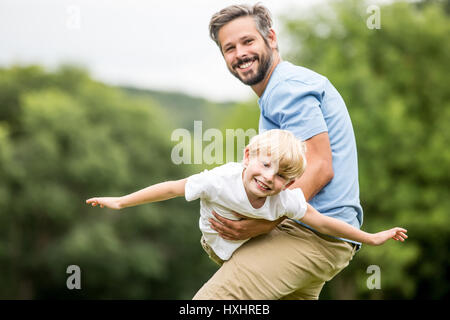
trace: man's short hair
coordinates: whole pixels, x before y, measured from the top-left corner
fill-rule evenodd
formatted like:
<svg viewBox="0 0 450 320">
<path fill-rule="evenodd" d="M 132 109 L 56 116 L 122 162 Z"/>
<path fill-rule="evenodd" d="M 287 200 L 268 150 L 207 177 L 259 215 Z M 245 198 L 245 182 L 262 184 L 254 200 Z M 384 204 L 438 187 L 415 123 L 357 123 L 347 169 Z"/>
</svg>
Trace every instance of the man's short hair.
<svg viewBox="0 0 450 320">
<path fill-rule="evenodd" d="M 252 16 L 255 21 L 257 29 L 268 46 L 269 41 L 268 40 L 269 32 L 272 26 L 272 20 L 271 15 L 269 11 L 266 7 L 259 3 L 252 6 L 243 4 L 239 5 L 232 5 L 225 8 L 221 10 L 213 15 L 210 21 L 209 27 L 210 35 L 211 39 L 216 42 L 221 50 L 221 45 L 218 39 L 218 33 L 221 28 L 226 24 L 231 21 L 241 17 Z"/>
</svg>

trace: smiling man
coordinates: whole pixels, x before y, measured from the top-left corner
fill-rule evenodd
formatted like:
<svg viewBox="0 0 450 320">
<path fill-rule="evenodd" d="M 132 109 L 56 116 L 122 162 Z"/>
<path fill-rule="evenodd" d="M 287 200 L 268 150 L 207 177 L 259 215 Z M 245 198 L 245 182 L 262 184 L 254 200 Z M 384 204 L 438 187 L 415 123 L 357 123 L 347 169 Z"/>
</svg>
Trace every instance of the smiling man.
<svg viewBox="0 0 450 320">
<path fill-rule="evenodd" d="M 258 96 L 260 97 L 274 68 L 281 60 L 278 52 L 278 48 L 274 31 L 270 28 L 264 38 L 259 32 L 257 28 L 255 18 L 248 16 L 242 16 L 224 25 L 218 30 L 211 31 L 211 36 L 216 42 L 220 48 L 225 59 L 228 68 L 232 74 L 245 84 L 251 86 Z"/>
<path fill-rule="evenodd" d="M 276 45 L 276 42 L 268 43 L 258 32 L 256 28 L 255 21 L 249 17 L 241 17 L 223 26 L 219 31 L 218 35 L 219 44 L 221 38 L 227 41 L 223 43 L 222 52 L 226 61 L 228 68 L 233 75 L 247 85 L 261 87 L 268 82 L 262 82 L 265 78 L 268 79 L 267 75 L 272 72 L 274 67 L 279 63 L 280 59 L 278 53 L 274 58 L 271 45 Z M 274 39 L 275 35 L 272 31 L 271 38 Z"/>
<path fill-rule="evenodd" d="M 227 7 L 213 15 L 210 24 L 210 36 L 217 44 L 231 73 L 245 84 L 250 86 L 259 98 L 258 102 L 261 112 L 258 130 L 281 129 L 289 130 L 306 144 L 307 170 L 290 188 L 301 188 L 307 201 L 321 213 L 339 219 L 359 229 L 362 224 L 362 210 L 359 200 L 359 192 L 356 144 L 351 121 L 343 99 L 327 78 L 306 68 L 294 65 L 281 59 L 270 13 L 264 6 L 257 4 L 253 6 L 237 5 Z M 228 220 L 215 214 L 216 220 L 211 219 L 212 226 L 224 239 L 231 240 L 251 239 L 238 249 L 235 253 L 197 293 L 193 299 L 317 299 L 324 284 L 349 264 L 359 244 L 345 239 L 335 238 L 321 234 L 299 221 L 281 218 L 275 222 L 245 218 L 238 221 Z"/>
</svg>

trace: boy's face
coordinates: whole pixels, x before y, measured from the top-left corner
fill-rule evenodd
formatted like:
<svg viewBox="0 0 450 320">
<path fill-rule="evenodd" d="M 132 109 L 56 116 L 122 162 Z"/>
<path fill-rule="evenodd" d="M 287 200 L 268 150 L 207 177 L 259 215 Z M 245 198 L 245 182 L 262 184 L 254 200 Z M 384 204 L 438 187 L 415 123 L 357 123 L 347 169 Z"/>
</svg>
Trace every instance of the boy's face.
<svg viewBox="0 0 450 320">
<path fill-rule="evenodd" d="M 270 155 L 264 154 L 260 154 L 256 156 L 250 156 L 248 149 L 245 149 L 244 164 L 246 167 L 243 174 L 243 183 L 248 195 L 255 199 L 269 196 L 277 194 L 289 187 L 293 183 L 295 179 L 288 179 L 279 174 L 278 173 L 278 164 L 272 161 Z"/>
</svg>

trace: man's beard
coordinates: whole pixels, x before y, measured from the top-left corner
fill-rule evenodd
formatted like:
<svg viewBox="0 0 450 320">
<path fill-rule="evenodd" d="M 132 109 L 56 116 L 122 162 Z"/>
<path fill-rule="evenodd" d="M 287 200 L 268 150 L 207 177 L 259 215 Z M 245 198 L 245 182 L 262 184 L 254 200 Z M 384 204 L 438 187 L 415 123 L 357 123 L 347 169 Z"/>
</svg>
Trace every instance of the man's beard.
<svg viewBox="0 0 450 320">
<path fill-rule="evenodd" d="M 262 81 L 266 76 L 273 63 L 273 56 L 269 47 L 267 51 L 266 51 L 259 57 L 256 55 L 242 59 L 238 59 L 238 61 L 234 64 L 232 68 L 229 68 L 230 72 L 243 83 L 250 86 L 254 85 Z M 239 65 L 254 60 L 258 60 L 259 64 L 256 74 L 248 78 L 244 79 L 239 75 L 237 71 L 233 70 Z"/>
</svg>

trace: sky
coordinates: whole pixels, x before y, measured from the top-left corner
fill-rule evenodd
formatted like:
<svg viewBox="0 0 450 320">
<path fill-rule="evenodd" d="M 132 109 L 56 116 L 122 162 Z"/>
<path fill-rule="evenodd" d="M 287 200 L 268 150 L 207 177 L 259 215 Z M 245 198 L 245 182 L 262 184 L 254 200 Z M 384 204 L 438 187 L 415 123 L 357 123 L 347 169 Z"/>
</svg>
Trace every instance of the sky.
<svg viewBox="0 0 450 320">
<path fill-rule="evenodd" d="M 193 0 L 52 0 L 0 0 L 0 66 L 5 67 L 15 64 L 41 64 L 51 70 L 64 63 L 71 63 L 85 67 L 95 79 L 114 85 L 124 85 L 142 88 L 182 92 L 216 101 L 233 101 L 244 100 L 256 97 L 251 89 L 240 82 L 230 74 L 216 44 L 209 38 L 208 29 L 209 20 L 214 13 L 231 4 L 242 3 L 255 3 L 259 1 Z M 293 8 L 306 12 L 311 6 L 326 2 L 325 0 L 260 0 L 273 13 L 275 30 L 280 38 L 277 18 L 280 14 L 291 12 Z"/>
</svg>

